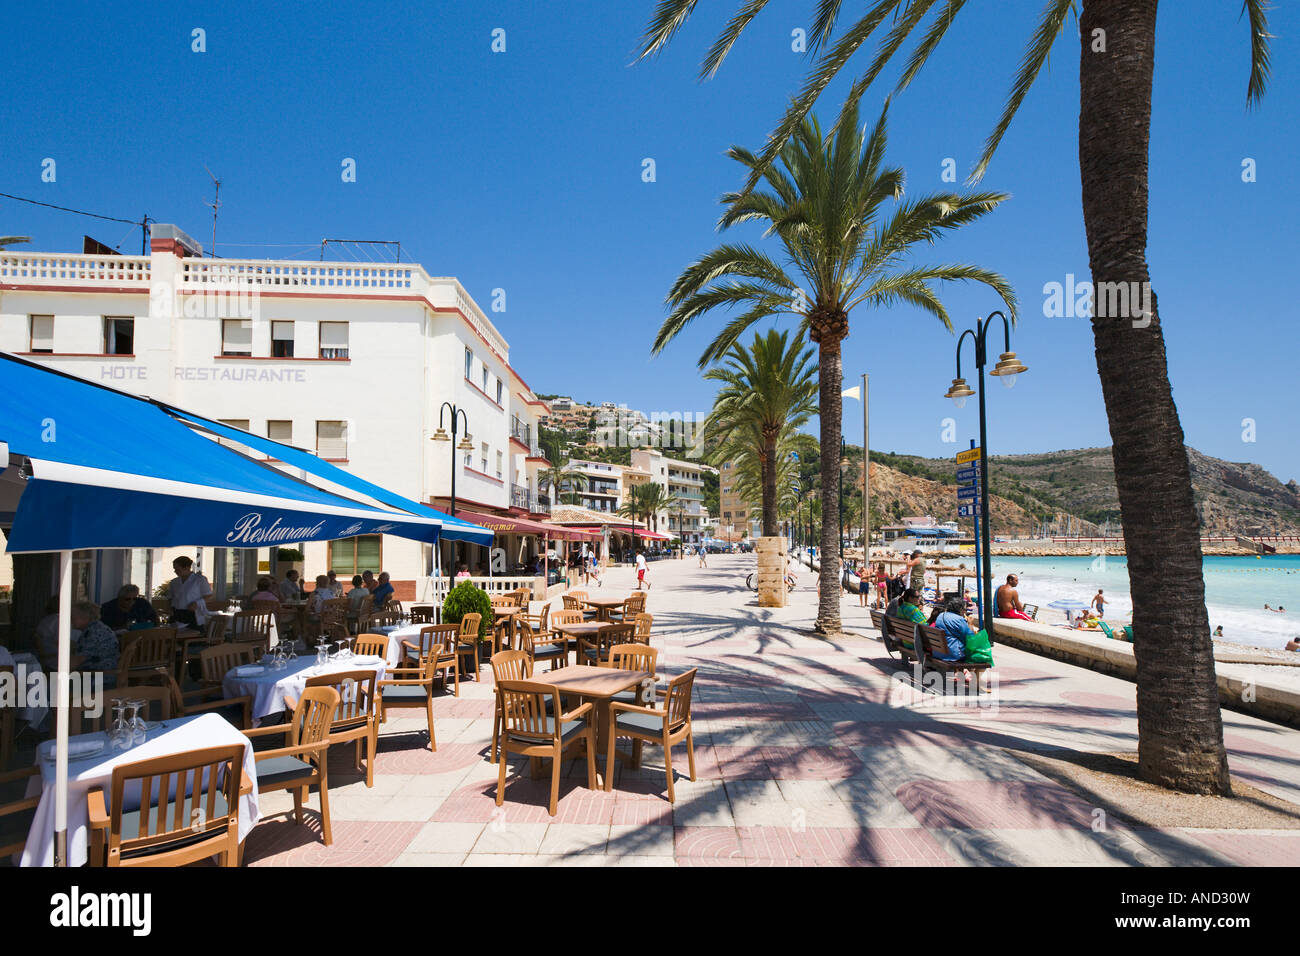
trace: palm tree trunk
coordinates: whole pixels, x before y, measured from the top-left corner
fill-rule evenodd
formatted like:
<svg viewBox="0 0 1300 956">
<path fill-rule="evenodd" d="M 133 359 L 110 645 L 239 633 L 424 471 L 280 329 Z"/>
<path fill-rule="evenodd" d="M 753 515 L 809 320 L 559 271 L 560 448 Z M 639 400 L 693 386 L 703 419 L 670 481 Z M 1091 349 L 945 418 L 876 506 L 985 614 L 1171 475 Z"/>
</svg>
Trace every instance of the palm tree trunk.
<svg viewBox="0 0 1300 956">
<path fill-rule="evenodd" d="M 819 342 L 819 407 L 821 474 L 821 515 L 819 590 L 820 594 L 815 630 L 818 634 L 838 634 L 841 629 L 840 607 L 839 502 L 839 477 L 842 418 L 842 363 L 841 340 L 838 336 L 827 334 Z"/>
<path fill-rule="evenodd" d="M 777 511 L 777 434 L 764 435 L 764 445 L 760 464 L 762 483 L 762 512 L 763 534 L 767 536 L 774 536 L 780 533 Z"/>
<path fill-rule="evenodd" d="M 1132 597 L 1136 663 L 1140 775 L 1150 783 L 1187 792 L 1229 794 L 1230 788 L 1203 581 L 1199 525 L 1184 438 L 1167 374 L 1166 351 L 1153 293 L 1149 297 L 1149 315 L 1140 315 L 1143 305 L 1123 311 L 1103 294 L 1109 283 L 1124 283 L 1129 290 L 1150 289 L 1147 259 L 1148 154 L 1157 0 L 1085 0 L 1080 24 L 1082 42 L 1079 141 L 1083 207 L 1094 288 L 1093 327 L 1099 371 L 1108 416 Z M 1106 52 L 1092 52 L 1093 30 L 1104 30 Z"/>
</svg>

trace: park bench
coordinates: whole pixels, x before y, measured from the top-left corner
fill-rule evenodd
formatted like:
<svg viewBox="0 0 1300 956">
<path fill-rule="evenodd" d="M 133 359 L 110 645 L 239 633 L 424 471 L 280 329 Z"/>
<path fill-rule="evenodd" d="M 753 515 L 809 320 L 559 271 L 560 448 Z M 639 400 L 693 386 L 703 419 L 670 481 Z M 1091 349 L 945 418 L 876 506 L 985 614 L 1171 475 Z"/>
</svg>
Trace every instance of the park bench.
<svg viewBox="0 0 1300 956">
<path fill-rule="evenodd" d="M 975 677 L 975 692 L 980 693 L 980 675 L 992 665 L 987 664 L 944 660 L 935 655 L 948 655 L 948 646 L 945 633 L 937 628 L 921 624 L 911 625 L 906 622 L 897 622 L 915 628 L 915 646 L 919 647 L 921 671 L 936 670 L 946 674 L 967 671 L 973 672 Z"/>
</svg>

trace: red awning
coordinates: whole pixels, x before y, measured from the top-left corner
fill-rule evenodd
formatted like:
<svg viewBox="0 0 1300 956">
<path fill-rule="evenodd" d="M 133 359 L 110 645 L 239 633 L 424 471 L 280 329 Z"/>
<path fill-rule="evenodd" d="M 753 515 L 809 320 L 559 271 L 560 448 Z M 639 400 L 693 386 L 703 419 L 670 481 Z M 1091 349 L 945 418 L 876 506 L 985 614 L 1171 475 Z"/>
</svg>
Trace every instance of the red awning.
<svg viewBox="0 0 1300 956">
<path fill-rule="evenodd" d="M 490 515 L 457 509 L 456 517 L 485 527 L 497 534 L 519 534 L 555 537 L 552 526 L 514 516 Z"/>
<path fill-rule="evenodd" d="M 553 539 L 575 541 L 599 541 L 602 536 L 599 530 L 593 529 L 571 527 L 544 523 L 543 526 L 548 529 L 549 536 Z"/>
<path fill-rule="evenodd" d="M 670 540 L 670 536 L 655 532 L 640 529 L 636 529 L 635 534 L 639 537 L 651 540 Z"/>
</svg>

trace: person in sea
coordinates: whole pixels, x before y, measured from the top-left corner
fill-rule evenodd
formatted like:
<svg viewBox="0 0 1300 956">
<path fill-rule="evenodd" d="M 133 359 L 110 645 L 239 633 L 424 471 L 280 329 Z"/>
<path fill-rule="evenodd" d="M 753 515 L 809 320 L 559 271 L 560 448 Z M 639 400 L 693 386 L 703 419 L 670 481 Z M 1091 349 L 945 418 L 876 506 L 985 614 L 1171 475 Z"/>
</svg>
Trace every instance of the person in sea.
<svg viewBox="0 0 1300 956">
<path fill-rule="evenodd" d="M 1213 637 L 1218 638 L 1222 638 L 1224 635 L 1222 624 L 1221 626 L 1216 627 L 1213 633 Z"/>
<path fill-rule="evenodd" d="M 141 597 L 139 587 L 132 584 L 126 584 L 119 590 L 117 598 L 102 605 L 100 609 L 100 619 L 112 630 L 126 629 L 136 625 L 145 623 L 156 626 L 158 622 L 157 614 L 152 605 Z"/>
<path fill-rule="evenodd" d="M 1104 608 L 1106 601 L 1103 593 L 1103 589 L 1099 588 L 1097 593 L 1092 600 L 1090 604 L 1090 608 L 1095 608 L 1097 618 L 1100 619 L 1104 618 Z"/>
<path fill-rule="evenodd" d="M 1284 648 L 1285 650 L 1292 651 L 1300 651 L 1300 637 L 1295 637 L 1288 641 Z"/>
<path fill-rule="evenodd" d="M 995 597 L 995 604 L 998 617 L 1030 621 L 1034 620 L 1025 611 L 1017 591 L 1018 581 L 1018 576 L 1014 574 L 1007 574 L 1006 583 L 998 588 Z"/>
</svg>

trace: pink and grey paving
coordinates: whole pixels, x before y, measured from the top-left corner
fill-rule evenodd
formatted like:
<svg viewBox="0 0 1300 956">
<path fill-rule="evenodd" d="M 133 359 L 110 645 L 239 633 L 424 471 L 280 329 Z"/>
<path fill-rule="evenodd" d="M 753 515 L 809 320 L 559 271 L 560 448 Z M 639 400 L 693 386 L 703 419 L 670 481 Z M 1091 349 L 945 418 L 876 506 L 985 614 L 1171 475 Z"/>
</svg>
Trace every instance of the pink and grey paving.
<svg viewBox="0 0 1300 956">
<path fill-rule="evenodd" d="M 844 601 L 846 637 L 830 642 L 809 636 L 816 605 L 812 577 L 805 574 L 786 609 L 760 608 L 743 583 L 752 557 L 714 557 L 705 570 L 688 561 L 654 563 L 649 603 L 661 677 L 698 667 L 693 706 L 697 780 L 687 779 L 685 752 L 674 747 L 676 804 L 668 803 L 662 750 L 646 745 L 641 767 L 617 766 L 612 792 L 588 790 L 584 761 L 566 762 L 557 815 L 548 815 L 549 775 L 532 780 L 526 759 L 512 757 L 504 805 L 496 807 L 497 767 L 488 761 L 494 700 L 489 668 L 481 682 L 461 681 L 461 697 L 439 696 L 434 705 L 438 752 L 430 752 L 423 716 L 398 710 L 383 728 L 373 789 L 354 768 L 352 746 L 335 747 L 329 767 L 334 844 L 324 848 L 313 812 L 304 827 L 293 822 L 288 794 L 263 796 L 263 819 L 246 842 L 247 865 L 646 865 L 650 866 L 1289 865 L 1300 863 L 1300 831 L 1158 828 L 1127 825 L 1074 789 L 1048 778 L 1013 755 L 1064 748 L 1103 753 L 1136 751 L 1135 687 L 1128 682 L 1006 647 L 997 647 L 993 694 L 941 696 L 916 690 L 872 636 L 866 609 Z M 1224 711 L 1225 734 L 1233 774 L 1270 794 L 1300 804 L 1300 731 Z M 621 594 L 636 584 L 630 569 L 607 572 L 601 592 Z"/>
</svg>

